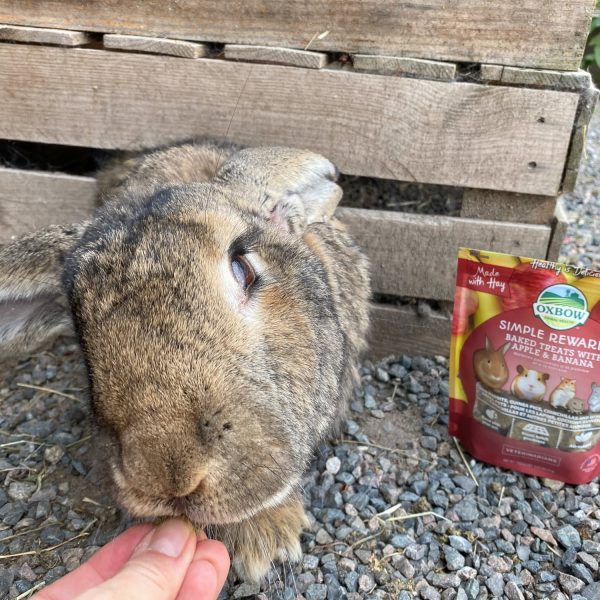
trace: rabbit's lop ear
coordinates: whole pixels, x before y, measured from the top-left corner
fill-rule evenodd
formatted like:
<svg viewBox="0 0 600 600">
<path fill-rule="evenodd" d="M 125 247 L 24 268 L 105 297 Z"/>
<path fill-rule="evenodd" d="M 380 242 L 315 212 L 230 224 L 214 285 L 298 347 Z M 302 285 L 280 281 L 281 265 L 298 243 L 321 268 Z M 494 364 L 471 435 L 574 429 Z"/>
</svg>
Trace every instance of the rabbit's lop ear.
<svg viewBox="0 0 600 600">
<path fill-rule="evenodd" d="M 224 180 L 230 185 L 245 188 L 247 194 L 256 199 L 261 208 L 274 224 L 289 231 L 300 232 L 311 223 L 328 221 L 332 216 L 342 196 L 342 189 L 336 183 L 338 173 L 336 167 L 326 158 L 311 152 L 286 148 L 252 148 L 239 151 L 226 162 L 219 172 L 218 179 Z"/>
<path fill-rule="evenodd" d="M 82 226 L 63 227 L 53 226 L 45 230 L 26 235 L 7 245 L 0 247 L 0 361 L 15 356 L 22 356 L 36 349 L 44 343 L 59 334 L 68 332 L 72 327 L 67 299 L 63 289 L 61 280 L 64 260 L 67 252 L 84 231 Z"/>
</svg>

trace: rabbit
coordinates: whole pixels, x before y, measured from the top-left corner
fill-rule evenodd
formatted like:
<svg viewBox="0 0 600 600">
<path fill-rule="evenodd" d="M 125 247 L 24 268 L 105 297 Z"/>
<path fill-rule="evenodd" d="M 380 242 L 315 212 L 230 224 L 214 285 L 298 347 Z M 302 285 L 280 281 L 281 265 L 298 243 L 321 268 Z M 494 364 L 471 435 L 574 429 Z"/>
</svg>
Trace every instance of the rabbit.
<svg viewBox="0 0 600 600">
<path fill-rule="evenodd" d="M 514 378 L 511 384 L 511 392 L 521 400 L 535 401 L 539 401 L 543 400 L 546 392 L 546 382 L 549 378 L 549 373 L 541 373 L 535 370 L 526 368 L 521 365 L 517 365 L 517 374 Z"/>
<path fill-rule="evenodd" d="M 505 361 L 504 356 L 510 348 L 510 342 L 506 343 L 497 350 L 494 349 L 489 339 L 485 337 L 485 348 L 481 348 L 475 351 L 473 355 L 473 366 L 477 379 L 488 388 L 495 391 L 500 391 L 508 379 L 508 368 Z"/>
<path fill-rule="evenodd" d="M 550 404 L 555 408 L 559 407 L 566 408 L 571 400 L 575 397 L 576 391 L 576 380 L 561 377 L 560 382 L 550 394 Z"/>
<path fill-rule="evenodd" d="M 591 383 L 591 393 L 588 399 L 588 407 L 590 411 L 596 413 L 600 412 L 600 385 L 595 383 Z"/>
<path fill-rule="evenodd" d="M 370 289 L 367 259 L 333 215 L 341 196 L 335 167 L 326 159 L 312 152 L 283 148 L 245 148 L 209 142 L 190 142 L 127 158 L 108 166 L 98 177 L 101 206 L 88 222 L 31 233 L 0 249 L 0 356 L 31 351 L 57 334 L 76 330 L 88 367 L 97 449 L 103 448 L 118 503 L 134 517 L 184 516 L 228 545 L 237 574 L 246 580 L 261 580 L 275 559 L 298 560 L 301 554 L 299 534 L 307 524 L 300 487 L 301 478 L 317 444 L 332 432 L 345 413 L 348 396 L 358 381 L 357 360 L 366 343 Z"/>
</svg>

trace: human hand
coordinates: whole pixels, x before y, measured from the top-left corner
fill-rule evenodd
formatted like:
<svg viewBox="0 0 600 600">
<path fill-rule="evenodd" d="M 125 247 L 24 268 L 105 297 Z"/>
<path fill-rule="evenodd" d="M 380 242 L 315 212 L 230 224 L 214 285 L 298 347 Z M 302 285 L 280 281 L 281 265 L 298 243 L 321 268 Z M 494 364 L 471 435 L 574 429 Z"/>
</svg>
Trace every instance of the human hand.
<svg viewBox="0 0 600 600">
<path fill-rule="evenodd" d="M 208 540 L 203 533 L 197 535 L 189 524 L 177 519 L 170 519 L 158 527 L 147 525 L 134 526 L 98 551 L 92 558 L 77 569 L 42 590 L 34 596 L 34 600 L 125 600 L 142 598 L 148 600 L 215 600 L 223 586 L 229 569 L 229 556 L 224 545 L 214 540 Z"/>
</svg>

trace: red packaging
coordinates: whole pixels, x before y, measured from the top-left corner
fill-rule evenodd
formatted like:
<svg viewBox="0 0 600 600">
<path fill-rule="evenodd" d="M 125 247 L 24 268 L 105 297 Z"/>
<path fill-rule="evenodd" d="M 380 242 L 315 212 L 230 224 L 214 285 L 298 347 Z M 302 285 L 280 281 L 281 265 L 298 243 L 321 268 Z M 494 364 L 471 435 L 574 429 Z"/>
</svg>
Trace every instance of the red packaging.
<svg viewBox="0 0 600 600">
<path fill-rule="evenodd" d="M 600 272 L 557 263 L 491 252 L 461 248 L 459 254 L 452 331 L 450 366 L 450 409 L 449 430 L 474 457 L 500 467 L 577 484 L 588 482 L 600 474 Z"/>
</svg>

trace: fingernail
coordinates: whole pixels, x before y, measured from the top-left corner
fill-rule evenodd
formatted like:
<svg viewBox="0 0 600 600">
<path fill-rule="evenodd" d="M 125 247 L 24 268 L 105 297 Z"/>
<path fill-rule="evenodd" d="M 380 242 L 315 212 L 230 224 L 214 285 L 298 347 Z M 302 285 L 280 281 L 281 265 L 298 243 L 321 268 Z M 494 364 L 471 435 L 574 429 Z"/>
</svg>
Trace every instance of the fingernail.
<svg viewBox="0 0 600 600">
<path fill-rule="evenodd" d="M 153 534 L 148 547 L 149 549 L 170 557 L 177 557 L 182 553 L 191 534 L 192 530 L 190 526 L 181 520 L 172 519 L 164 523 L 157 528 Z"/>
</svg>

